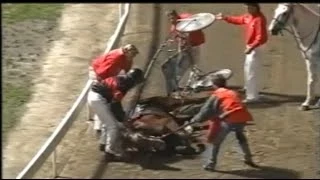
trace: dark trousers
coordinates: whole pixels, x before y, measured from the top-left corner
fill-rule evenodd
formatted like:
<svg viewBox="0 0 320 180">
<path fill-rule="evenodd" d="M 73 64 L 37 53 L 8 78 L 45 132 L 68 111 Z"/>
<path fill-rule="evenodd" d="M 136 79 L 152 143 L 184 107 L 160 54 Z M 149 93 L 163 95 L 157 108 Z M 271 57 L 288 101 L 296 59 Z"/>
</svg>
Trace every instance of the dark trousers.
<svg viewBox="0 0 320 180">
<path fill-rule="evenodd" d="M 217 162 L 217 157 L 219 152 L 220 146 L 226 137 L 230 132 L 235 132 L 236 137 L 241 148 L 244 154 L 245 161 L 246 160 L 251 160 L 252 155 L 250 150 L 249 147 L 247 139 L 244 133 L 244 124 L 230 124 L 223 121 L 222 120 L 220 129 L 217 134 L 214 138 L 212 144 L 213 144 L 212 148 L 212 152 L 211 156 L 209 160 L 210 162 L 215 163 Z"/>
</svg>

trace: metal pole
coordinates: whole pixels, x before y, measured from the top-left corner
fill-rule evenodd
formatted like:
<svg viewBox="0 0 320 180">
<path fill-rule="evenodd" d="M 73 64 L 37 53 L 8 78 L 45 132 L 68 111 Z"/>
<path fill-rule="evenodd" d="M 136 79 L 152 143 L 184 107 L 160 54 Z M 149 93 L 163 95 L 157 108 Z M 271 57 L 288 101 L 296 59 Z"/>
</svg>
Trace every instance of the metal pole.
<svg viewBox="0 0 320 180">
<path fill-rule="evenodd" d="M 53 174 L 53 178 L 56 178 L 57 176 L 56 160 L 56 150 L 54 150 L 52 154 L 52 164 Z"/>
</svg>

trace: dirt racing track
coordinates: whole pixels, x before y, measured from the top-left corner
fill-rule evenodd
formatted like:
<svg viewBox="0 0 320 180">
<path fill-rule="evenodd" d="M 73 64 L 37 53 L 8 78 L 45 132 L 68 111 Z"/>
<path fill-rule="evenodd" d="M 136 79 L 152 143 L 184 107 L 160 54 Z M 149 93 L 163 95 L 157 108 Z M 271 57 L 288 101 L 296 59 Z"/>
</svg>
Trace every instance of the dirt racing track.
<svg viewBox="0 0 320 180">
<path fill-rule="evenodd" d="M 259 169 L 253 169 L 244 165 L 237 145 L 232 134 L 228 137 L 222 148 L 217 168 L 220 172 L 211 173 L 203 171 L 201 167 L 203 161 L 202 157 L 183 159 L 176 157 L 165 159 L 154 158 L 152 167 L 143 167 L 143 157 L 138 157 L 136 163 L 97 163 L 98 158 L 92 158 L 92 163 L 98 164 L 92 173 L 87 170 L 86 178 L 90 174 L 95 178 L 223 178 L 315 178 L 319 167 L 317 163 L 318 154 L 316 154 L 318 146 L 317 141 L 319 133 L 319 127 L 314 120 L 319 120 L 319 111 L 302 112 L 296 109 L 300 102 L 304 100 L 306 76 L 305 65 L 290 36 L 280 37 L 271 37 L 268 45 L 264 48 L 263 67 L 264 76 L 261 82 L 263 93 L 269 101 L 250 107 L 255 119 L 255 126 L 249 126 L 247 132 L 255 161 L 263 167 Z M 229 83 L 234 86 L 242 86 L 243 68 L 243 48 L 242 32 L 240 28 L 221 22 L 217 22 L 205 30 L 207 41 L 201 52 L 201 61 L 198 65 L 205 71 L 221 68 L 231 68 L 235 74 Z M 159 9 L 161 17 L 158 25 L 161 27 L 160 42 L 164 39 L 168 28 L 164 11 L 175 7 L 179 12 L 186 11 L 193 13 L 206 12 L 215 13 L 219 12 L 236 14 L 242 12 L 242 6 L 234 4 L 178 4 L 161 4 Z M 141 97 L 148 97 L 156 95 L 164 95 L 164 83 L 159 66 L 155 65 L 152 71 L 148 82 Z M 78 161 L 78 163 L 67 166 L 61 175 L 74 178 L 80 177 L 77 169 L 85 169 L 85 164 L 91 164 L 88 162 Z M 263 5 L 263 10 L 270 21 L 275 5 L 271 4 Z M 96 147 L 81 147 L 82 151 L 90 149 L 84 156 L 90 156 L 97 153 Z"/>
<path fill-rule="evenodd" d="M 296 48 L 295 44 L 292 37 L 287 34 L 282 37 L 270 37 L 270 41 L 264 49 L 263 64 L 263 79 L 261 79 L 261 84 L 263 88 L 263 93 L 268 101 L 259 105 L 249 107 L 254 116 L 256 125 L 254 126 L 249 126 L 247 132 L 252 150 L 255 156 L 254 160 L 264 168 L 257 170 L 244 166 L 241 160 L 241 156 L 238 152 L 238 147 L 233 136 L 229 136 L 223 146 L 220 156 L 217 169 L 223 172 L 211 173 L 205 172 L 201 170 L 202 160 L 186 159 L 172 163 L 167 163 L 167 167 L 162 167 L 162 170 L 154 171 L 145 170 L 133 175 L 134 177 L 155 178 L 275 178 L 314 178 L 318 176 L 316 174 L 319 169 L 318 149 L 319 123 L 320 118 L 319 111 L 302 112 L 297 110 L 297 106 L 303 101 L 306 88 L 306 77 L 305 64 Z M 222 22 L 217 22 L 205 30 L 207 41 L 201 52 L 201 61 L 198 65 L 205 71 L 222 68 L 229 68 L 233 70 L 235 74 L 231 80 L 230 85 L 242 87 L 243 77 L 243 49 L 242 30 L 238 27 Z M 179 4 L 161 5 L 162 21 L 161 35 L 165 35 L 168 28 L 164 14 L 165 10 L 175 8 L 180 12 L 185 11 L 194 13 L 205 12 L 232 14 L 242 13 L 243 9 L 241 4 L 201 4 L 197 5 Z M 163 82 L 158 78 L 160 73 L 159 69 L 155 68 L 150 78 L 152 80 L 145 90 L 144 96 L 157 95 L 164 92 L 159 90 L 159 83 L 163 88 Z M 277 5 L 271 4 L 263 4 L 261 9 L 265 12 L 269 23 L 273 15 L 273 8 Z M 108 177 L 126 177 L 126 175 L 115 175 L 111 172 Z M 319 88 L 316 92 L 320 92 Z"/>
<path fill-rule="evenodd" d="M 111 178 L 229 178 L 319 178 L 319 130 L 320 111 L 316 110 L 302 112 L 297 109 L 298 105 L 303 101 L 306 89 L 306 77 L 305 64 L 296 48 L 291 36 L 287 34 L 282 37 L 270 37 L 269 43 L 264 47 L 263 63 L 263 78 L 261 84 L 266 101 L 260 104 L 249 106 L 250 110 L 253 114 L 255 119 L 255 126 L 248 126 L 247 133 L 256 163 L 260 165 L 262 169 L 254 169 L 243 164 L 241 155 L 233 134 L 229 135 L 222 147 L 218 161 L 217 172 L 207 172 L 202 170 L 203 156 L 186 158 L 174 157 L 167 159 L 153 158 L 151 168 L 143 165 L 144 157 L 137 157 L 135 163 L 123 163 L 117 162 L 107 163 L 103 162 L 103 154 L 98 151 L 96 139 L 89 133 L 85 133 L 82 138 L 78 140 L 78 144 L 67 163 L 59 172 L 60 177 L 75 178 L 96 178 L 100 179 Z M 137 15 L 143 8 L 143 4 L 139 5 L 133 4 L 130 16 L 122 43 L 129 42 L 146 49 L 154 43 L 159 44 L 165 37 L 168 27 L 164 11 L 174 8 L 178 11 L 194 13 L 204 12 L 232 14 L 238 14 L 243 12 L 242 4 L 175 4 L 145 5 L 148 14 L 160 15 L 160 17 L 148 18 L 147 22 L 154 25 L 153 30 L 148 29 L 148 25 L 141 23 L 146 19 L 145 15 Z M 228 84 L 241 88 L 243 80 L 244 43 L 241 28 L 222 22 L 216 22 L 205 30 L 206 41 L 201 50 L 201 60 L 198 66 L 206 71 L 222 68 L 230 68 L 235 73 Z M 165 95 L 164 81 L 159 68 L 158 62 L 152 69 L 151 74 L 143 92 L 142 97 Z M 262 4 L 262 9 L 270 22 L 275 4 Z M 145 28 L 149 31 L 135 34 L 130 34 L 130 28 Z M 142 59 L 149 59 L 154 51 L 143 51 Z M 144 62 L 140 61 L 138 66 L 142 66 Z M 130 22 L 134 17 L 136 22 Z M 163 60 L 160 55 L 159 61 Z M 155 31 L 159 28 L 160 32 Z M 139 23 L 143 25 L 134 25 Z"/>
</svg>

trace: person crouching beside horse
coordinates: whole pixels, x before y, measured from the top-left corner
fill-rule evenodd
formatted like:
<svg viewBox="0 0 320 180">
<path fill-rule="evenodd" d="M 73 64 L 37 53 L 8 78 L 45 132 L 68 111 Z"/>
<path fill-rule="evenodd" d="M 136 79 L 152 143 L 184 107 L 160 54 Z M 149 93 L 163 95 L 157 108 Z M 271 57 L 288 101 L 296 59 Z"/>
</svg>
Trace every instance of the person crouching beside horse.
<svg viewBox="0 0 320 180">
<path fill-rule="evenodd" d="M 208 120 L 210 120 L 209 132 L 207 139 L 212 145 L 212 153 L 210 158 L 207 164 L 205 164 L 203 168 L 206 170 L 213 171 L 215 168 L 217 161 L 217 156 L 221 145 L 227 135 L 232 131 L 234 131 L 237 139 L 244 154 L 245 164 L 255 167 L 257 166 L 253 162 L 251 152 L 249 148 L 247 139 L 244 133 L 244 128 L 247 122 L 254 120 L 244 104 L 242 103 L 240 98 L 238 94 L 234 91 L 226 88 L 226 80 L 221 77 L 217 77 L 213 79 L 214 89 L 212 94 L 202 107 L 198 114 L 194 116 L 191 120 L 192 123 L 201 122 Z"/>
<path fill-rule="evenodd" d="M 93 81 L 99 81 L 111 77 L 118 75 L 122 70 L 126 73 L 132 68 L 133 60 L 137 55 L 139 51 L 136 46 L 131 44 L 127 44 L 117 49 L 111 50 L 110 52 L 103 54 L 99 56 L 94 59 L 93 60 L 90 67 L 89 68 L 89 78 Z M 97 117 L 92 111 L 89 106 L 88 117 L 88 121 L 93 121 L 94 125 L 94 129 L 98 131 L 98 133 L 101 129 L 101 120 L 97 118 Z"/>
<path fill-rule="evenodd" d="M 120 122 L 125 118 L 124 113 L 120 113 L 119 109 L 117 114 L 114 110 L 115 105 L 121 109 L 122 109 L 121 102 L 122 99 L 129 90 L 143 81 L 144 79 L 142 69 L 135 68 L 130 70 L 124 75 L 120 75 L 112 77 L 107 78 L 99 82 L 95 82 L 92 87 L 88 94 L 88 103 L 92 109 L 97 115 L 104 125 L 101 132 L 100 141 L 100 150 L 105 151 L 106 160 L 115 159 L 113 158 L 124 159 L 126 154 L 122 148 L 122 140 L 121 129 L 124 128 L 123 124 Z"/>
</svg>

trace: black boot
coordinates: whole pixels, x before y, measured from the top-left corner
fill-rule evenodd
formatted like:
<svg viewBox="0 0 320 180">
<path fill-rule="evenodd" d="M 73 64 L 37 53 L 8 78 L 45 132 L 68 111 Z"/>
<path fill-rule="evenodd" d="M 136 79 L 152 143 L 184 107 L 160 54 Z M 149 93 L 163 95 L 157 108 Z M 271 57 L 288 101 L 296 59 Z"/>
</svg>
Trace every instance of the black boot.
<svg viewBox="0 0 320 180">
<path fill-rule="evenodd" d="M 115 155 L 107 152 L 105 152 L 105 161 L 108 162 L 113 161 L 115 157 Z"/>
<path fill-rule="evenodd" d="M 259 166 L 258 165 L 254 163 L 252 159 L 246 159 L 244 162 L 245 164 L 251 167 L 258 168 Z"/>
<path fill-rule="evenodd" d="M 204 170 L 213 172 L 214 171 L 215 171 L 216 164 L 217 163 L 213 162 L 210 161 L 206 163 L 203 167 Z"/>
</svg>

